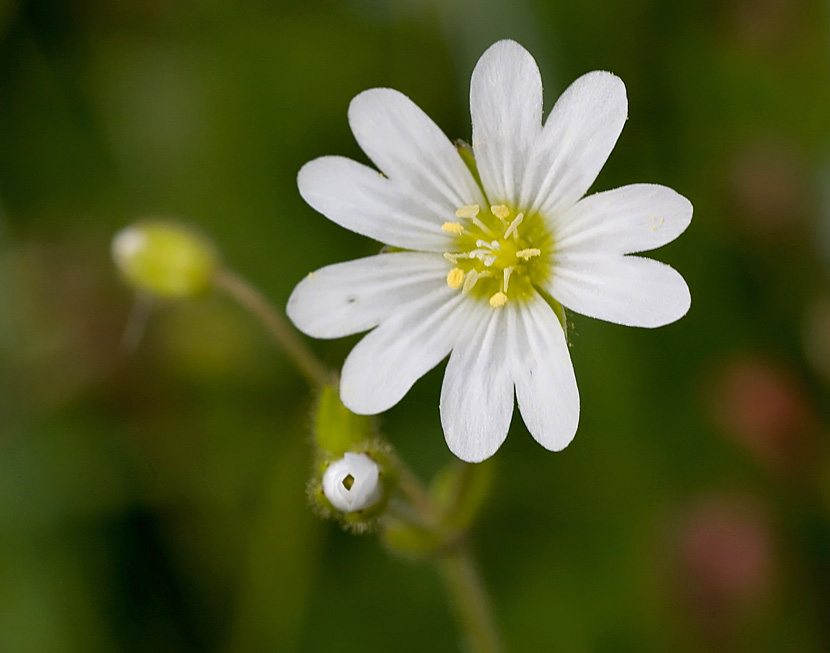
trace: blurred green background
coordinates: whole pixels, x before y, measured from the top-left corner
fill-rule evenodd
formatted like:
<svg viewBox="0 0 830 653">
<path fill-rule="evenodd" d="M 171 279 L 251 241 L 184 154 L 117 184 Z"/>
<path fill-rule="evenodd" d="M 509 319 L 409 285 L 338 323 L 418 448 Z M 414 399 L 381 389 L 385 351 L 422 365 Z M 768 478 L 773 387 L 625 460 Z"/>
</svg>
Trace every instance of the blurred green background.
<svg viewBox="0 0 830 653">
<path fill-rule="evenodd" d="M 630 119 L 594 190 L 642 181 L 669 185 L 693 200 L 696 215 L 687 234 L 654 255 L 682 271 L 693 293 L 692 310 L 682 321 L 656 331 L 631 329 L 572 315 L 572 353 L 582 398 L 582 420 L 575 442 L 561 454 L 547 453 L 530 438 L 517 414 L 507 441 L 496 457 L 496 485 L 471 539 L 510 651 L 830 651 L 830 286 L 830 8 L 819 0 L 584 1 L 522 0 L 311 0 L 307 2 L 146 0 L 0 0 L 0 651 L 453 651 L 458 643 L 440 578 L 428 564 L 391 558 L 372 536 L 355 537 L 314 516 L 306 504 L 311 399 L 301 379 L 252 319 L 221 296 L 156 307 L 134 352 L 119 347 L 134 299 L 112 268 L 108 247 L 114 231 L 141 217 L 186 219 L 216 240 L 227 264 L 252 280 L 280 308 L 302 275 L 322 265 L 375 253 L 378 245 L 333 225 L 302 203 L 294 183 L 299 166 L 318 155 L 341 154 L 365 161 L 347 127 L 349 99 L 369 86 L 393 86 L 413 98 L 452 137 L 469 138 L 468 79 L 477 57 L 495 40 L 511 36 L 532 51 L 543 71 L 546 111 L 573 78 L 593 69 L 613 70 L 627 83 Z M 381 420 L 391 442 L 425 479 L 452 460 L 442 438 L 437 407 L 442 371 L 440 365 Z M 331 367 L 338 367 L 357 338 L 312 344 Z"/>
</svg>

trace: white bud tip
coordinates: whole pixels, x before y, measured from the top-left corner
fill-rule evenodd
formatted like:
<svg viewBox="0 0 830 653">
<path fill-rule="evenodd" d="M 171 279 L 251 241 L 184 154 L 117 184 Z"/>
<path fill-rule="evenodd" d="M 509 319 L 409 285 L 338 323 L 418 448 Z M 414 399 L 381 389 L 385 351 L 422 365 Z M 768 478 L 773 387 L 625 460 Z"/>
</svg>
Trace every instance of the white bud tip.
<svg viewBox="0 0 830 653">
<path fill-rule="evenodd" d="M 376 462 L 366 455 L 347 452 L 344 457 L 331 463 L 324 473 L 322 481 L 323 492 L 331 504 L 337 509 L 343 512 L 355 512 L 369 508 L 379 502 L 383 495 L 382 487 L 379 481 L 379 468 Z"/>
<path fill-rule="evenodd" d="M 112 244 L 112 254 L 117 263 L 121 264 L 125 261 L 136 255 L 145 245 L 147 241 L 146 235 L 140 229 L 130 226 L 118 232 L 113 239 Z"/>
</svg>

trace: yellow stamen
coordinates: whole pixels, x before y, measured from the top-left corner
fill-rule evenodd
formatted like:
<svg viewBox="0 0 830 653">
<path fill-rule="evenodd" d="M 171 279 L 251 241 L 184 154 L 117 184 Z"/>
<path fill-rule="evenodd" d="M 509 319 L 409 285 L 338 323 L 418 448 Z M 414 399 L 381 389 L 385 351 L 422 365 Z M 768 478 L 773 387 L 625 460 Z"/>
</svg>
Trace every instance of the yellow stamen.
<svg viewBox="0 0 830 653">
<path fill-rule="evenodd" d="M 464 231 L 464 227 L 460 223 L 454 222 L 444 222 L 442 226 L 443 231 L 455 234 L 459 234 Z"/>
<path fill-rule="evenodd" d="M 528 260 L 532 257 L 541 255 L 541 250 L 537 248 L 527 248 L 516 252 L 516 256 L 525 260 Z"/>
<path fill-rule="evenodd" d="M 474 286 L 478 279 L 478 274 L 476 270 L 471 270 L 466 276 L 463 284 L 462 293 L 467 294 Z"/>
<path fill-rule="evenodd" d="M 523 213 L 519 213 L 516 217 L 510 224 L 506 230 L 503 238 L 509 238 L 512 234 L 518 240 L 518 233 L 517 229 L 522 222 L 524 217 Z"/>
<path fill-rule="evenodd" d="M 504 205 L 492 205 L 491 208 L 491 213 L 497 217 L 502 220 L 506 220 L 509 216 L 510 212 L 508 207 Z"/>
<path fill-rule="evenodd" d="M 448 273 L 446 281 L 448 286 L 454 290 L 460 288 L 464 280 L 464 271 L 457 267 L 454 268 Z"/>
<path fill-rule="evenodd" d="M 503 291 L 506 293 L 508 289 L 509 280 L 511 275 L 513 271 L 513 267 L 506 267 L 503 272 Z"/>
<path fill-rule="evenodd" d="M 490 297 L 489 301 L 490 305 L 494 308 L 499 308 L 503 306 L 507 303 L 508 299 L 507 295 L 503 292 L 498 292 Z"/>
<path fill-rule="evenodd" d="M 473 218 L 477 216 L 480 210 L 479 205 L 475 204 L 473 205 L 466 205 L 456 210 L 455 215 L 459 218 Z"/>
</svg>

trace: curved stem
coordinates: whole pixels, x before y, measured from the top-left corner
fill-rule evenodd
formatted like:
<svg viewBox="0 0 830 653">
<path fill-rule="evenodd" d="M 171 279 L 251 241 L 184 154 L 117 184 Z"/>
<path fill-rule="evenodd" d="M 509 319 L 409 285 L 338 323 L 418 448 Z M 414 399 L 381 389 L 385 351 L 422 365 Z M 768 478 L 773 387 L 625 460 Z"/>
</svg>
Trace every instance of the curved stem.
<svg viewBox="0 0 830 653">
<path fill-rule="evenodd" d="M 495 628 L 493 616 L 488 596 L 480 575 L 465 543 L 461 541 L 449 549 L 438 561 L 448 591 L 458 620 L 462 630 L 464 649 L 478 653 L 494 653 L 502 650 L 502 646 Z"/>
<path fill-rule="evenodd" d="M 397 462 L 399 481 L 399 488 L 417 514 L 422 523 L 432 529 L 437 529 L 438 525 L 438 516 L 431 497 L 417 476 L 398 457 Z"/>
<path fill-rule="evenodd" d="M 449 593 L 467 649 L 480 653 L 494 653 L 502 650 L 485 588 L 464 540 L 456 534 L 447 539 L 447 545 L 436 559 Z M 243 278 L 229 270 L 220 268 L 214 275 L 214 284 L 257 318 L 279 346 L 283 349 L 296 367 L 312 386 L 322 386 L 334 382 L 335 376 L 316 356 L 280 313 L 276 311 L 263 295 Z M 421 481 L 399 460 L 400 489 L 425 526 L 438 532 L 442 530 L 441 515 Z"/>
<path fill-rule="evenodd" d="M 442 516 L 429 493 L 420 480 L 402 461 L 398 460 L 399 488 L 420 519 L 423 525 L 442 535 L 446 545 L 437 554 L 435 559 L 444 580 L 462 635 L 465 650 L 481 653 L 495 653 L 502 650 L 487 592 L 462 532 L 448 532 L 442 521 Z"/>
<path fill-rule="evenodd" d="M 265 297 L 242 277 L 227 269 L 221 268 L 214 274 L 214 284 L 257 318 L 276 342 L 284 351 L 298 370 L 312 386 L 322 386 L 332 382 L 334 375 L 315 355 L 281 314 L 275 310 Z"/>
</svg>

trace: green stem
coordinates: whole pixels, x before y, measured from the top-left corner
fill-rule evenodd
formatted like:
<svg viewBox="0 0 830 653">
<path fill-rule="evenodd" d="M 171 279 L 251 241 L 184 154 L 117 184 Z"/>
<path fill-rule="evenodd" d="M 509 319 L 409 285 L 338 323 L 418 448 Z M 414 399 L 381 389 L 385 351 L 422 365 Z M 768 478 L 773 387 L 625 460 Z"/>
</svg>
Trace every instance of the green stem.
<svg viewBox="0 0 830 653">
<path fill-rule="evenodd" d="M 438 555 L 437 562 L 445 581 L 468 650 L 478 653 L 494 653 L 502 650 L 494 624 L 492 613 L 484 586 L 463 538 L 455 534 L 447 539 L 447 547 Z M 315 355 L 279 312 L 275 310 L 262 294 L 241 277 L 228 269 L 219 269 L 214 276 L 214 284 L 257 318 L 276 342 L 285 352 L 296 367 L 312 386 L 323 386 L 334 382 L 335 376 Z M 440 513 L 420 480 L 399 460 L 400 489 L 425 526 L 439 532 L 443 530 Z"/>
<path fill-rule="evenodd" d="M 436 561 L 445 583 L 462 635 L 465 650 L 477 653 L 494 653 L 502 650 L 487 592 L 462 533 L 456 532 L 448 533 L 441 521 L 441 515 L 430 495 L 419 479 L 402 461 L 398 460 L 399 488 L 417 514 L 422 525 L 441 535 L 446 544 L 437 555 Z M 467 484 L 463 483 L 460 493 Z"/>
<path fill-rule="evenodd" d="M 334 374 L 321 362 L 280 313 L 275 310 L 265 297 L 242 277 L 227 269 L 221 268 L 214 274 L 213 280 L 216 288 L 222 290 L 260 321 L 266 330 L 283 350 L 298 370 L 312 386 L 323 386 L 333 382 Z"/>
<path fill-rule="evenodd" d="M 399 475 L 399 488 L 417 514 L 423 525 L 437 531 L 439 518 L 431 497 L 417 476 L 398 457 L 396 461 Z"/>
<path fill-rule="evenodd" d="M 493 653 L 503 650 L 495 627 L 492 612 L 487 594 L 480 575 L 465 543 L 461 541 L 449 549 L 438 561 L 453 606 L 462 631 L 464 649 L 478 653 Z"/>
</svg>

